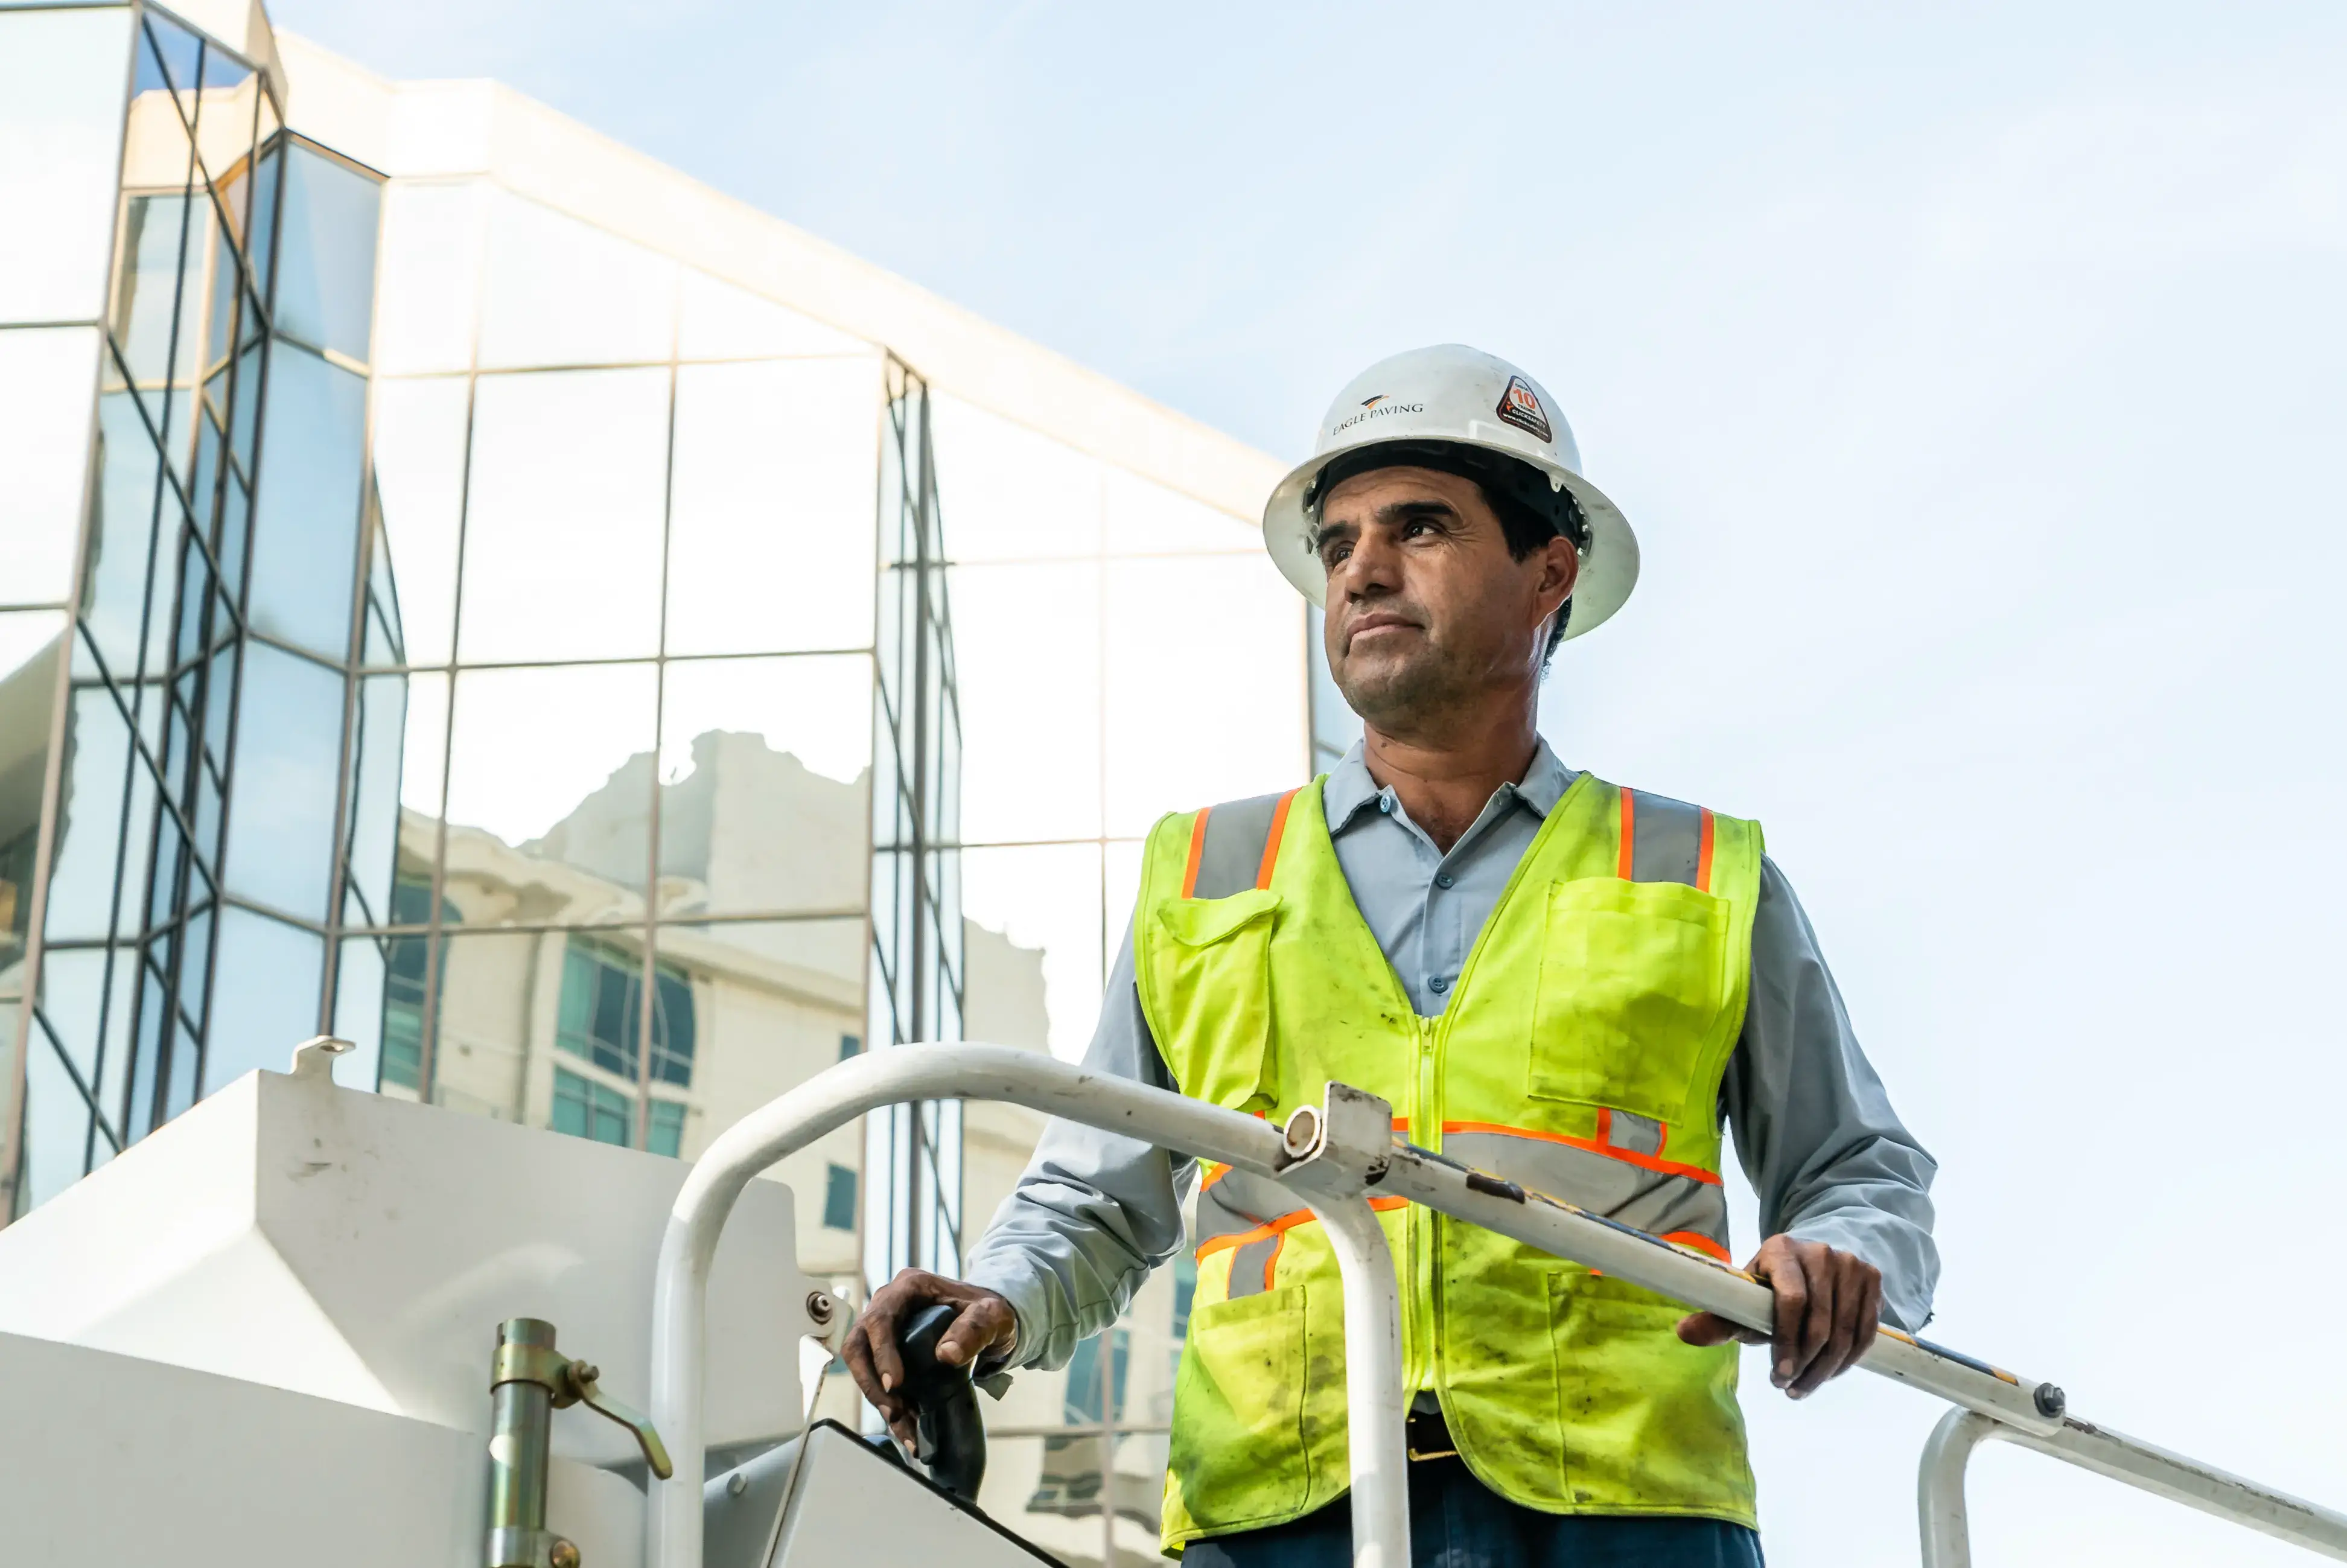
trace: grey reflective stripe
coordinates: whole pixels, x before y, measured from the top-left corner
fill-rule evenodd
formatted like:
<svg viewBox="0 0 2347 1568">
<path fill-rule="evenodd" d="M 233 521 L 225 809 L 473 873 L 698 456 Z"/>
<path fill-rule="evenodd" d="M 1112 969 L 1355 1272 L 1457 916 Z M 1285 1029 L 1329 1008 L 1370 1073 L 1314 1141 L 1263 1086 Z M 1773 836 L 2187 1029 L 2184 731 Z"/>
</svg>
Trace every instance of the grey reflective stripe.
<svg viewBox="0 0 2347 1568">
<path fill-rule="evenodd" d="M 1606 1113 L 1609 1120 L 1609 1133 L 1603 1141 L 1614 1147 L 1645 1154 L 1660 1154 L 1664 1141 L 1664 1124 L 1657 1120 L 1619 1110 L 1609 1110 Z"/>
<path fill-rule="evenodd" d="M 1698 885 L 1702 809 L 1690 804 L 1641 791 L 1624 790 L 1633 800 L 1633 846 L 1631 880 L 1638 882 L 1678 882 L 1691 886 Z"/>
<path fill-rule="evenodd" d="M 1445 1133 L 1443 1155 L 1657 1236 L 1684 1232 L 1700 1235 L 1725 1249 L 1728 1241 L 1728 1215 L 1723 1188 L 1685 1176 L 1655 1172 L 1587 1150 L 1539 1139 L 1491 1132 Z M 1616 1125 L 1625 1114 L 1615 1111 Z"/>
<path fill-rule="evenodd" d="M 1194 1252 L 1221 1237 L 1244 1235 L 1296 1209 L 1295 1194 L 1273 1183 L 1240 1171 L 1230 1171 L 1200 1193 L 1197 1202 L 1197 1234 L 1193 1243 Z M 1237 1246 L 1231 1262 L 1228 1295 L 1232 1299 L 1260 1293 L 1266 1288 L 1265 1266 L 1283 1238 L 1276 1234 Z"/>
<path fill-rule="evenodd" d="M 1212 806 L 1208 811 L 1204 843 L 1190 896 L 1199 898 L 1220 898 L 1255 888 L 1280 794 L 1269 794 Z"/>
</svg>

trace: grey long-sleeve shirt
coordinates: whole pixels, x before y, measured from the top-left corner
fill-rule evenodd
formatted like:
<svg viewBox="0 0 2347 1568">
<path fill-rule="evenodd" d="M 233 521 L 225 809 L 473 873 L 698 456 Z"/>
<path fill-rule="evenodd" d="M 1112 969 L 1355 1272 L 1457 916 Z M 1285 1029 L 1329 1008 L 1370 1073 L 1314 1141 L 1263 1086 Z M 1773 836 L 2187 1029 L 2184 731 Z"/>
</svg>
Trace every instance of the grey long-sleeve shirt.
<svg viewBox="0 0 2347 1568">
<path fill-rule="evenodd" d="M 1765 858 L 1752 940 L 1752 977 L 1746 1021 L 1722 1084 L 1721 1103 L 1742 1166 L 1758 1198 L 1763 1234 L 1788 1233 L 1852 1252 L 1882 1271 L 1884 1319 L 1911 1333 L 1926 1322 L 1938 1271 L 1929 1188 L 1937 1166 L 1900 1122 L 1860 1046 L 1809 923 L 1782 872 Z M 1148 1274 L 1184 1245 L 1184 1211 L 1196 1178 L 1195 1163 L 1132 1139 L 1054 1120 L 1020 1182 L 967 1260 L 967 1278 L 1003 1295 L 1015 1309 L 1019 1329 L 1008 1365 L 1061 1366 L 1080 1340 L 1111 1325 Z M 1522 782 L 1499 790 L 1447 855 L 1369 775 L 1358 743 L 1326 779 L 1323 801 L 1338 861 L 1363 917 L 1422 1017 L 1439 1015 L 1474 942 L 1539 827 L 1575 777 L 1542 742 Z M 1164 1089 L 1175 1088 L 1139 1004 L 1129 927 L 1085 1065 Z"/>
</svg>

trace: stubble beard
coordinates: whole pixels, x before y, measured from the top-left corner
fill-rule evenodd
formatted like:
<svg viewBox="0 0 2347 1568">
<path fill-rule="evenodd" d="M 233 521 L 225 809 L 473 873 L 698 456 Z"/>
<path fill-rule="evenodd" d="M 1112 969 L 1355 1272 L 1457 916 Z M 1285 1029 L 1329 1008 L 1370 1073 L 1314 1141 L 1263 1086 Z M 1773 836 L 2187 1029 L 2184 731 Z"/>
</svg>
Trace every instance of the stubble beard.
<svg viewBox="0 0 2347 1568">
<path fill-rule="evenodd" d="M 1364 669 L 1349 659 L 1331 671 L 1338 689 L 1356 714 L 1380 732 L 1392 735 L 1409 734 L 1438 724 L 1442 714 L 1456 710 L 1469 694 L 1467 682 L 1453 658 L 1430 641 L 1422 644 L 1412 658 L 1379 661 L 1375 668 Z"/>
</svg>

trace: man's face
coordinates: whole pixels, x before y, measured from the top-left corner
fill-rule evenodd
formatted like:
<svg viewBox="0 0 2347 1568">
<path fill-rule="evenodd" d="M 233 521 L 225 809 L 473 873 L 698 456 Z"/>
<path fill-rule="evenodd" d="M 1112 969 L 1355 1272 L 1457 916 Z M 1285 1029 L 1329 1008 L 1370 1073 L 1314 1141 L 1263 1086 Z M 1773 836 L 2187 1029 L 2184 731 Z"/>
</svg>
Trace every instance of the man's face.
<svg viewBox="0 0 2347 1568">
<path fill-rule="evenodd" d="M 1578 561 L 1571 544 L 1560 538 L 1520 561 L 1511 557 L 1501 523 L 1478 485 L 1464 477 L 1426 468 L 1393 467 L 1356 475 L 1332 488 L 1323 503 L 1317 548 L 1327 576 L 1326 655 L 1338 687 L 1356 713 L 1389 734 L 1418 729 L 1493 687 L 1536 680 L 1546 645 L 1548 620 L 1571 592 Z"/>
</svg>

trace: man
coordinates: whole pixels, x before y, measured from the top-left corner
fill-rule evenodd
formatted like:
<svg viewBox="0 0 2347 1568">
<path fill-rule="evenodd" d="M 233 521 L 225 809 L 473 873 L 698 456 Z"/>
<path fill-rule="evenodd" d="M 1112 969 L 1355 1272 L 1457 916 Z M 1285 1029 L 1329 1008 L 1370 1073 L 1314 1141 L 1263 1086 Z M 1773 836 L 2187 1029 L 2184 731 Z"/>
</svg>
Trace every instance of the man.
<svg viewBox="0 0 2347 1568">
<path fill-rule="evenodd" d="M 1751 824 L 1565 769 L 1535 730 L 1538 689 L 1557 645 L 1610 617 L 1636 580 L 1636 543 L 1617 508 L 1583 477 L 1572 435 L 1541 387 L 1503 361 L 1453 344 L 1389 358 L 1340 394 L 1308 460 L 1272 495 L 1266 542 L 1290 582 L 1324 607 L 1327 662 L 1365 736 L 1327 778 L 1286 794 L 1166 817 L 1148 839 L 1139 901 L 1088 1059 L 1092 1066 L 1279 1120 L 1337 1079 L 1389 1098 L 1409 1139 L 1721 1258 L 1730 1255 L 1720 1170 L 1724 1125 L 1758 1195 L 1767 1239 L 1746 1266 L 1775 1293 L 1770 1379 L 1798 1399 L 1854 1363 L 1883 1319 L 1922 1327 L 1936 1276 L 1927 1155 L 1901 1125 L 1859 1048 L 1805 917 Z M 960 1305 L 940 1353 L 954 1363 L 1053 1367 L 1114 1318 L 1143 1277 L 1184 1243 L 1182 1208 L 1196 1184 L 1198 1283 L 1177 1383 L 1163 1533 L 1192 1566 L 1348 1562 L 1343 1349 L 1337 1268 L 1312 1217 L 1276 1185 L 1091 1130 L 1054 1122 L 958 1283 L 908 1270 L 875 1295 L 847 1343 L 856 1378 L 900 1436 L 909 1430 L 894 1329 L 918 1304 Z M 1378 1202 L 1401 1278 L 1416 1559 L 1446 1564 L 1758 1564 L 1754 1492 L 1736 1395 L 1735 1326 L 1398 1199 Z"/>
</svg>

